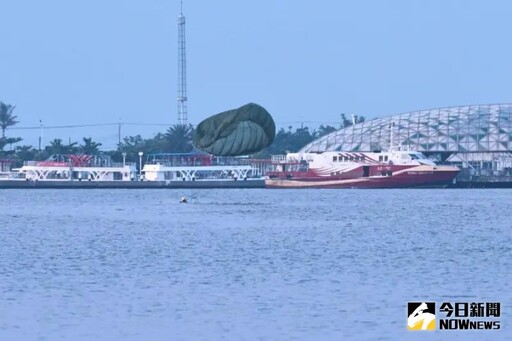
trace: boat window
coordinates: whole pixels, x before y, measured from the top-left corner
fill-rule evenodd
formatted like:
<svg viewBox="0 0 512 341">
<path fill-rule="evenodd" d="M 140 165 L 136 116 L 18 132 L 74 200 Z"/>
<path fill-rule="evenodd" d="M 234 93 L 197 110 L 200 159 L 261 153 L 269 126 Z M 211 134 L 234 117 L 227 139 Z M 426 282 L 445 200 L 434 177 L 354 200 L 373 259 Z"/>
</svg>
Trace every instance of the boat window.
<svg viewBox="0 0 512 341">
<path fill-rule="evenodd" d="M 384 161 L 388 161 L 388 156 L 386 156 L 388 155 L 384 156 Z"/>
<path fill-rule="evenodd" d="M 383 157 L 381 154 L 379 157 L 379 161 L 383 161 Z"/>
<path fill-rule="evenodd" d="M 333 162 L 336 162 L 337 160 L 337 156 L 333 156 Z"/>
</svg>

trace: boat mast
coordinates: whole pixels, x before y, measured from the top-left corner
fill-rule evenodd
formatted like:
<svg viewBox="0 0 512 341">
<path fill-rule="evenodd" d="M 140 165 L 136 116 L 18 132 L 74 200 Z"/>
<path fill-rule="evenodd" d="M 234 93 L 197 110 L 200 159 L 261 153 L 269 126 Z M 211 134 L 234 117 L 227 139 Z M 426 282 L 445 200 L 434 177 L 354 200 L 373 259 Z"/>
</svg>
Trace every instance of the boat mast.
<svg viewBox="0 0 512 341">
<path fill-rule="evenodd" d="M 393 121 L 389 126 L 390 142 L 389 151 L 393 151 L 394 150 L 393 139 L 394 135 L 393 134 L 393 128 L 395 125 L 395 124 Z"/>
</svg>

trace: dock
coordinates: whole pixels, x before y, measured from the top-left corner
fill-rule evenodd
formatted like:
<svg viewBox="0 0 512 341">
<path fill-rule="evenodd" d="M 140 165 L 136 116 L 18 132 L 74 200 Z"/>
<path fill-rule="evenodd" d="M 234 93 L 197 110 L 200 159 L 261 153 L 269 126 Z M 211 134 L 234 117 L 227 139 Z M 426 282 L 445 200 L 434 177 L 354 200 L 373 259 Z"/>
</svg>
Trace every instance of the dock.
<svg viewBox="0 0 512 341">
<path fill-rule="evenodd" d="M 218 180 L 200 181 L 49 181 L 32 181 L 6 180 L 0 181 L 0 189 L 188 189 L 209 189 L 217 188 L 226 189 L 253 188 L 265 188 L 264 180 L 259 180 L 235 181 Z"/>
</svg>

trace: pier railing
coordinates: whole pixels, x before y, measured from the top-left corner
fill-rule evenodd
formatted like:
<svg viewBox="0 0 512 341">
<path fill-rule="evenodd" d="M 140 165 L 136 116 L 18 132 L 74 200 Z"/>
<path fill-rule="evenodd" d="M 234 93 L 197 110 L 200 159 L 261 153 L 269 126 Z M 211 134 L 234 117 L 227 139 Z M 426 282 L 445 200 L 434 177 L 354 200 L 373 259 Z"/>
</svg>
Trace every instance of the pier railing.
<svg viewBox="0 0 512 341">
<path fill-rule="evenodd" d="M 137 166 L 135 162 L 125 162 L 124 164 L 121 162 L 112 162 L 100 164 L 88 163 L 81 165 L 75 165 L 71 162 L 57 161 L 24 161 L 23 164 L 25 166 L 48 167 L 74 167 L 72 168 L 79 167 L 95 167 L 106 168 L 121 167 L 126 166 L 133 167 Z"/>
<path fill-rule="evenodd" d="M 183 167 L 216 166 L 242 166 L 251 164 L 252 160 L 247 158 L 229 157 L 202 157 L 195 157 L 187 156 L 183 157 L 177 156 L 172 157 L 159 159 L 155 158 L 149 160 L 144 164 L 158 164 L 173 167 Z"/>
<path fill-rule="evenodd" d="M 286 155 L 272 155 L 271 159 L 272 163 L 282 163 L 286 162 Z"/>
</svg>

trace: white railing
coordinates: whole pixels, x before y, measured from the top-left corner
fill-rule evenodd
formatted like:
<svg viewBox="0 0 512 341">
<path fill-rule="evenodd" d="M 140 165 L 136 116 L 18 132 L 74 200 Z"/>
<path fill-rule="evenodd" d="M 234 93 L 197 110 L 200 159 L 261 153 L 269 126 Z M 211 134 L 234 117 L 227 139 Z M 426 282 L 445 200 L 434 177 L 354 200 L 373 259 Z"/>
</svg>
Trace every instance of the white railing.
<svg viewBox="0 0 512 341">
<path fill-rule="evenodd" d="M 0 180 L 24 180 L 26 175 L 24 173 L 16 172 L 0 172 Z"/>
<path fill-rule="evenodd" d="M 110 162 L 112 163 L 108 166 L 105 167 L 115 167 L 132 166 L 136 166 L 136 163 L 134 162 L 125 162 L 124 164 L 121 162 Z"/>
<path fill-rule="evenodd" d="M 284 163 L 286 160 L 286 155 L 272 155 L 271 159 L 272 163 Z"/>
<path fill-rule="evenodd" d="M 24 161 L 23 164 L 25 166 L 48 167 L 64 167 L 68 168 L 70 167 L 74 168 L 79 167 L 104 168 L 109 168 L 116 167 L 120 168 L 124 166 L 133 167 L 137 166 L 135 162 L 125 162 L 124 164 L 121 162 L 112 162 L 101 164 L 97 164 L 85 163 L 82 165 L 74 165 L 70 162 L 46 161 Z"/>
</svg>

